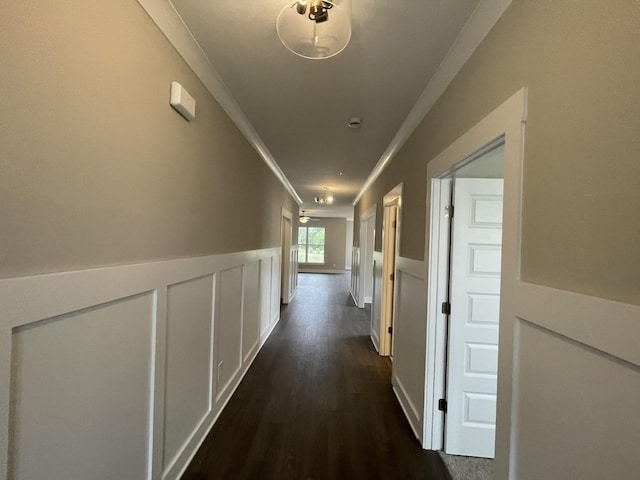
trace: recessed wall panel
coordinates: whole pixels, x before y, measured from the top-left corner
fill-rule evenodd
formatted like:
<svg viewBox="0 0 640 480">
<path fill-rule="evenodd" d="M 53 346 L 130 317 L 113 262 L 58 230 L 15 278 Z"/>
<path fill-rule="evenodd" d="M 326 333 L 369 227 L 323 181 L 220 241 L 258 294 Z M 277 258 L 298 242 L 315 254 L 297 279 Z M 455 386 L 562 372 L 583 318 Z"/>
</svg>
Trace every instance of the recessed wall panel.
<svg viewBox="0 0 640 480">
<path fill-rule="evenodd" d="M 216 360 L 214 365 L 216 374 L 216 400 L 220 397 L 241 366 L 242 350 L 241 338 L 242 334 L 242 266 L 222 271 L 218 274 L 219 290 L 219 296 L 217 300 L 217 307 L 215 326 L 215 342 Z"/>
<path fill-rule="evenodd" d="M 154 294 L 148 293 L 38 322 L 14 329 L 12 341 L 12 405 L 10 413 L 10 445 L 14 452 L 11 463 L 12 479 L 17 480 L 48 480 L 53 479 L 78 480 L 145 479 L 148 473 L 150 405 L 153 371 L 152 349 L 154 326 Z"/>
<path fill-rule="evenodd" d="M 257 345 L 260 337 L 260 304 L 259 277 L 260 273 L 259 262 L 255 262 L 246 265 L 245 270 L 244 296 L 243 319 L 243 358 L 247 358 L 248 356 Z"/>
<path fill-rule="evenodd" d="M 165 393 L 165 453 L 164 457 L 165 467 L 169 465 L 201 422 L 210 409 L 212 357 L 212 316 L 213 276 L 207 276 L 168 286 L 167 295 L 167 345 Z"/>
<path fill-rule="evenodd" d="M 280 255 L 272 256 L 271 271 L 271 322 L 274 322 L 279 314 L 280 302 L 280 281 L 281 263 L 281 259 Z"/>
<path fill-rule="evenodd" d="M 260 335 L 264 334 L 268 331 L 271 315 L 270 316 L 271 307 L 270 309 L 271 300 L 271 258 L 265 258 L 260 260 L 260 319 Z"/>
<path fill-rule="evenodd" d="M 514 381 L 515 388 L 513 409 L 518 413 L 512 441 L 518 453 L 515 469 L 516 478 L 601 480 L 606 479 L 636 479 L 640 470 L 640 457 L 637 452 L 640 441 L 640 367 L 524 321 L 517 320 Z M 603 319 L 603 325 L 611 321 Z"/>
</svg>

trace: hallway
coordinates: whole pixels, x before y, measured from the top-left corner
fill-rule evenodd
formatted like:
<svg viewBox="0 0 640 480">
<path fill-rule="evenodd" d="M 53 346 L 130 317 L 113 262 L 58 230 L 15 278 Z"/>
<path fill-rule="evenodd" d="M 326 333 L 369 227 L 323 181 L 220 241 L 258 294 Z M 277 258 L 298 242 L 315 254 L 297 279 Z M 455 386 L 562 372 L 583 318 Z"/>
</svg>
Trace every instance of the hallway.
<svg viewBox="0 0 640 480">
<path fill-rule="evenodd" d="M 365 310 L 356 309 L 348 292 L 349 273 L 337 275 L 317 274 L 300 274 L 297 294 L 291 303 L 282 309 L 280 321 L 183 476 L 183 480 L 252 479 L 273 480 L 404 479 L 446 480 L 448 477 L 437 454 L 420 448 L 391 389 L 389 360 L 377 356 L 369 337 L 369 319 Z"/>
</svg>

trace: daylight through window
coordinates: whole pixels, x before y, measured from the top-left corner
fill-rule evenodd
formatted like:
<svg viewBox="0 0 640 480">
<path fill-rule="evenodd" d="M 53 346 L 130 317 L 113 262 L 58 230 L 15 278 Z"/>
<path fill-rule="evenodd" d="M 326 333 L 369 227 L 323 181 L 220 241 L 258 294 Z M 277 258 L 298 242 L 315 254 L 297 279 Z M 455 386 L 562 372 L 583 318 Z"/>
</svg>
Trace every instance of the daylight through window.
<svg viewBox="0 0 640 480">
<path fill-rule="evenodd" d="M 299 226 L 298 231 L 299 259 L 299 263 L 322 264 L 324 263 L 325 236 L 325 227 L 305 227 Z"/>
</svg>

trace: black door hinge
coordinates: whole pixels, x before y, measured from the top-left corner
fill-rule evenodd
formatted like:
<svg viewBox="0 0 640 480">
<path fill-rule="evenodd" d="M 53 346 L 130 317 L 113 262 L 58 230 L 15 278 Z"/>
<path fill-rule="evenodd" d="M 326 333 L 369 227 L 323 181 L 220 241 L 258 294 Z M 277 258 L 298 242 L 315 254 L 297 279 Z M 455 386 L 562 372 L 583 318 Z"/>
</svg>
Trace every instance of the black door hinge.
<svg viewBox="0 0 640 480">
<path fill-rule="evenodd" d="M 394 273 L 391 273 L 390 276 L 390 281 L 392 281 L 393 282 L 395 277 Z"/>
<path fill-rule="evenodd" d="M 442 305 L 442 313 L 448 315 L 451 313 L 451 304 L 448 302 L 443 302 Z"/>
<path fill-rule="evenodd" d="M 390 326 L 388 328 L 388 333 L 391 334 L 393 333 L 393 328 L 394 327 Z"/>
<path fill-rule="evenodd" d="M 392 228 L 395 228 L 393 229 L 397 228 L 397 221 L 394 220 L 392 223 Z"/>
<path fill-rule="evenodd" d="M 445 414 L 447 411 L 447 400 L 445 399 L 439 399 L 438 404 L 438 409 L 439 411 L 443 411 Z"/>
</svg>

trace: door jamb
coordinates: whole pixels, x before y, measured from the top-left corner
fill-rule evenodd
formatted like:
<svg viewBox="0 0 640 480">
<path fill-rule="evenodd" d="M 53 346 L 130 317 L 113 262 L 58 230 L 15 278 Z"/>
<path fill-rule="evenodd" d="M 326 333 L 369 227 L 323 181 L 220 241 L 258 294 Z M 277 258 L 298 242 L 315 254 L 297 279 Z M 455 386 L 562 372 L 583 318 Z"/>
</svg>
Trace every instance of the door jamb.
<svg viewBox="0 0 640 480">
<path fill-rule="evenodd" d="M 439 321 L 441 315 L 437 305 L 438 246 L 431 241 L 431 232 L 439 222 L 439 201 L 434 201 L 434 195 L 439 187 L 438 179 L 454 168 L 473 158 L 477 152 L 498 141 L 504 141 L 504 190 L 502 258 L 498 382 L 498 398 L 496 416 L 496 472 L 509 472 L 511 452 L 511 404 L 513 353 L 513 325 L 515 314 L 513 285 L 520 277 L 520 242 L 522 175 L 522 167 L 524 148 L 524 135 L 527 116 L 527 88 L 522 88 L 439 154 L 427 165 L 427 224 L 431 227 L 425 236 L 425 257 L 428 261 L 427 293 L 428 305 L 427 312 L 425 370 L 425 405 L 422 442 L 424 449 L 439 450 L 443 445 L 443 414 L 438 409 L 438 400 L 442 394 L 444 366 L 441 362 L 445 337 Z"/>
<path fill-rule="evenodd" d="M 362 227 L 364 224 L 372 219 L 375 223 L 376 216 L 377 204 L 373 204 L 363 215 L 360 216 L 359 264 L 358 269 L 358 276 L 359 280 L 358 285 L 357 300 L 358 298 L 357 306 L 360 308 L 364 308 L 365 300 L 365 274 L 367 271 L 365 262 L 372 261 L 373 259 L 373 253 L 375 246 L 375 232 L 373 239 L 369 239 L 374 243 L 371 246 L 371 259 L 366 258 L 366 252 L 369 251 L 369 243 L 367 240 L 367 229 Z M 373 275 L 373 271 L 369 272 Z"/>
<path fill-rule="evenodd" d="M 281 258 L 280 273 L 281 277 L 280 282 L 280 297 L 282 304 L 288 304 L 293 296 L 291 293 L 291 262 L 290 258 L 291 252 L 291 247 L 293 243 L 293 214 L 282 206 L 281 221 Z M 289 244 L 285 246 L 283 232 L 287 224 L 286 220 L 289 220 Z M 284 284 L 288 287 L 287 292 L 283 291 Z M 284 267 L 288 267 L 286 272 Z"/>
</svg>

